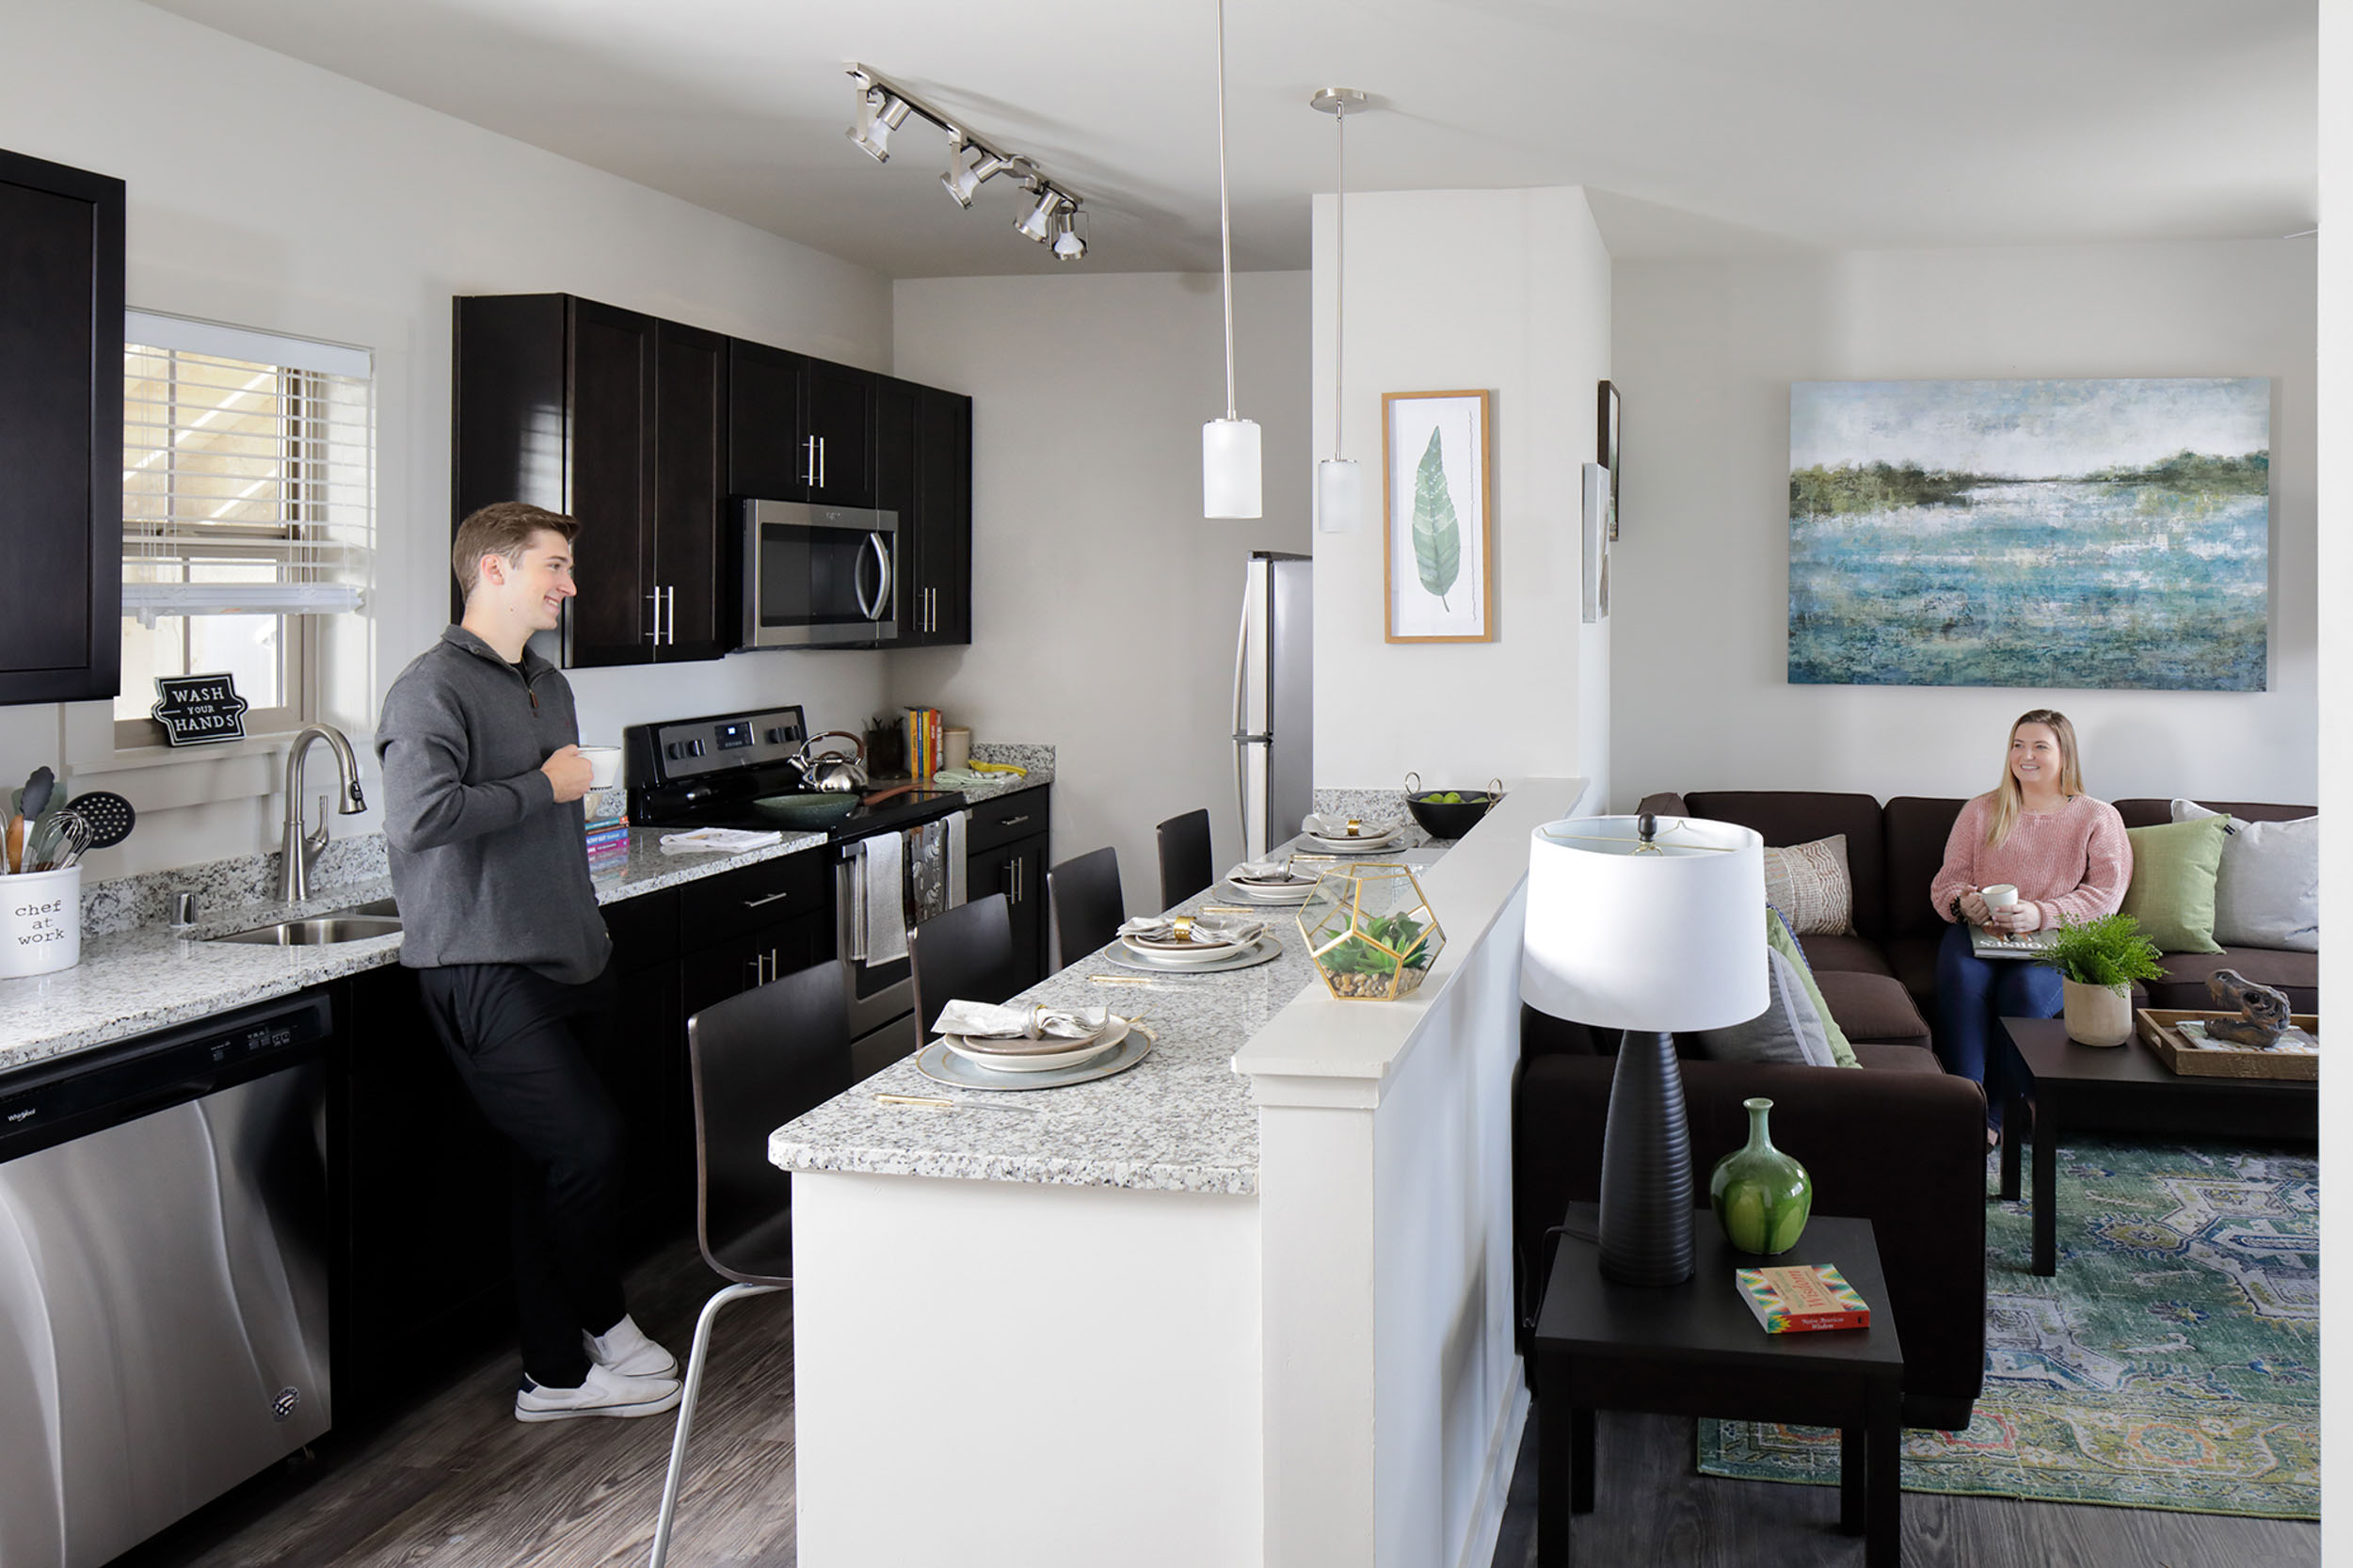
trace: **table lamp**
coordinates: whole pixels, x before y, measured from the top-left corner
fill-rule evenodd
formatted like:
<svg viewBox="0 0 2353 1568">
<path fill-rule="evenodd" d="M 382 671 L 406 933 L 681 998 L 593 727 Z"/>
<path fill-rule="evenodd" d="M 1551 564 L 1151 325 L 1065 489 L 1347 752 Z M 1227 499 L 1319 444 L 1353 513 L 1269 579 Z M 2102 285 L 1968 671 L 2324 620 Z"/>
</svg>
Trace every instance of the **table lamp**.
<svg viewBox="0 0 2353 1568">
<path fill-rule="evenodd" d="M 1539 1011 L 1596 1029 L 1623 1030 L 1606 1123 L 1599 1205 L 1599 1268 L 1606 1278 L 1626 1285 L 1664 1287 L 1691 1274 L 1693 1185 L 1688 1118 L 1673 1032 L 1720 1028 L 1753 1018 L 1769 1006 L 1762 839 L 1750 829 L 1721 822 L 1645 816 L 1568 819 L 1532 831 L 1522 982 L 1522 1000 Z"/>
</svg>

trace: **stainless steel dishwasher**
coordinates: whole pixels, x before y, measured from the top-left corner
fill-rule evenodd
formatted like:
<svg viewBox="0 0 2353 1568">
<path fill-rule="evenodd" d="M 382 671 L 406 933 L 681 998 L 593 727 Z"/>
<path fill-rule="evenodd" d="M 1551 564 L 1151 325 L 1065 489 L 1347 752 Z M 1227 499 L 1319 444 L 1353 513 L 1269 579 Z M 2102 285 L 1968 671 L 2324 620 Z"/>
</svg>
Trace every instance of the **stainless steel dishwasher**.
<svg viewBox="0 0 2353 1568">
<path fill-rule="evenodd" d="M 95 1568 L 317 1437 L 329 1427 L 326 1046 L 333 1024 L 327 998 L 312 996 L 260 1006 L 0 1077 L 0 1568 Z"/>
</svg>

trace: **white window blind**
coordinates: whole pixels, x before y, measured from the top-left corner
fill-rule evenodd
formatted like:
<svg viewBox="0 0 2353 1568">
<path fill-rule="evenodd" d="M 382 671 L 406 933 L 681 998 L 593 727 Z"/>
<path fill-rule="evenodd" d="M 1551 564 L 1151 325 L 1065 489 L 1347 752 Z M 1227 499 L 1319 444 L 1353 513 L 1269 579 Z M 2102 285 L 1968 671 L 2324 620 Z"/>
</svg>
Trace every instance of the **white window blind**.
<svg viewBox="0 0 2353 1568">
<path fill-rule="evenodd" d="M 152 677 L 228 669 L 257 709 L 300 712 L 307 682 L 300 617 L 359 609 L 372 572 L 374 520 L 373 366 L 368 351 L 137 312 L 126 314 L 123 488 L 124 678 L 117 719 L 141 719 L 153 699 Z"/>
</svg>

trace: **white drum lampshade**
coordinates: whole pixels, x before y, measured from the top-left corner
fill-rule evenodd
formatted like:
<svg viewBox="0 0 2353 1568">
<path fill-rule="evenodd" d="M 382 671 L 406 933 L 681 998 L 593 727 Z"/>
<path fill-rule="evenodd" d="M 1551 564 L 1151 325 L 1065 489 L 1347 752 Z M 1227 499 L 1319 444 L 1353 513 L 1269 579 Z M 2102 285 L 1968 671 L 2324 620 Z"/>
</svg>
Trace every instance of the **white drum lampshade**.
<svg viewBox="0 0 2353 1568">
<path fill-rule="evenodd" d="M 1228 417 L 1206 422 L 1203 426 L 1204 517 L 1211 519 L 1257 519 L 1262 517 L 1260 426 L 1253 420 Z"/>
<path fill-rule="evenodd" d="M 1762 840 L 1753 830 L 1714 821 L 1646 817 L 1576 819 L 1545 824 L 1532 833 L 1521 997 L 1536 1010 L 1598 1029 L 1626 1031 L 1617 1055 L 1602 1155 L 1598 1267 L 1605 1277 L 1622 1284 L 1652 1287 L 1674 1285 L 1692 1273 L 1692 1182 L 1689 1126 L 1673 1032 L 1720 1028 L 1754 1018 L 1769 1006 Z"/>
</svg>

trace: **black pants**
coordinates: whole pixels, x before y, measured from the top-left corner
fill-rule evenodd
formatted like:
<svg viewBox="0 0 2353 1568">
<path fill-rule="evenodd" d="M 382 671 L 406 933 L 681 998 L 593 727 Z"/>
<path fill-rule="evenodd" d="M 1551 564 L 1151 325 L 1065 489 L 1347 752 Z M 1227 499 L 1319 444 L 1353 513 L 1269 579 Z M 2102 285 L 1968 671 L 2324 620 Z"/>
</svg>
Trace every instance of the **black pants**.
<svg viewBox="0 0 2353 1568">
<path fill-rule="evenodd" d="M 535 1383 L 552 1387 L 577 1387 L 588 1370 L 582 1332 L 602 1333 L 617 1323 L 626 1311 L 613 1240 L 615 1208 L 622 1172 L 623 1123 L 584 1053 L 579 1033 L 610 1022 L 615 1007 L 612 971 L 584 985 L 567 985 L 513 965 L 436 967 L 416 971 L 429 1012 L 464 1083 L 488 1121 L 516 1146 L 512 1214 L 516 1293 L 523 1369 Z"/>
</svg>

